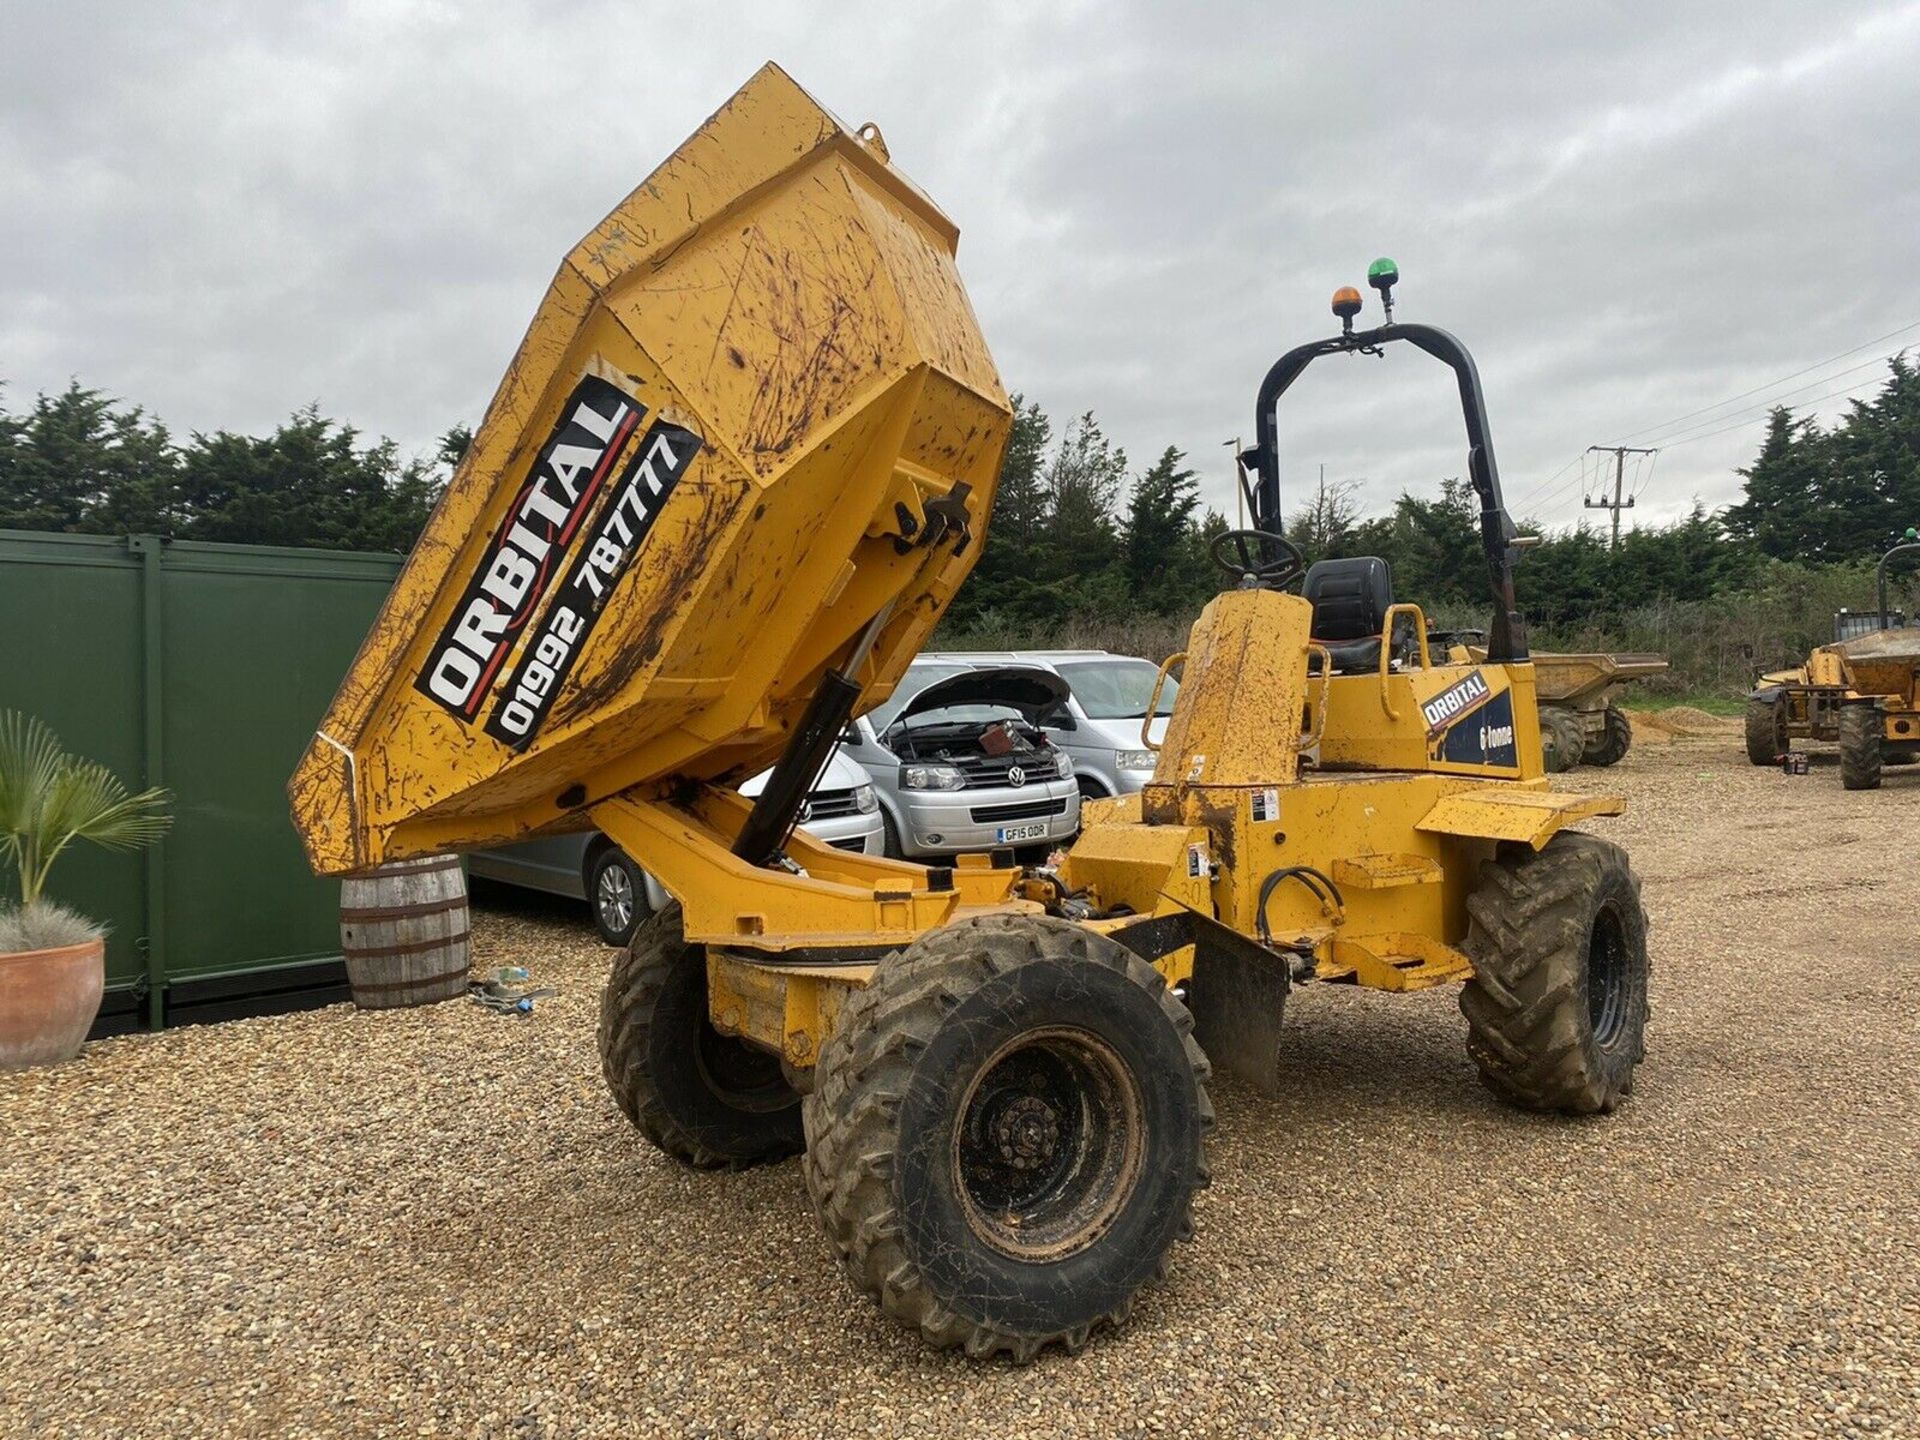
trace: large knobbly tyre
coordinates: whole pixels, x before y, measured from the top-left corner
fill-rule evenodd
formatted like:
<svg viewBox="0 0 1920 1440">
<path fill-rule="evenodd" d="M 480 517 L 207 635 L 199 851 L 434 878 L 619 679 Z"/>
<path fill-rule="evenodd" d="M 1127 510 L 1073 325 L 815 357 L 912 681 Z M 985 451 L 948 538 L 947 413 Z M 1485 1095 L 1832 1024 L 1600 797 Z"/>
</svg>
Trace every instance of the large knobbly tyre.
<svg viewBox="0 0 1920 1440">
<path fill-rule="evenodd" d="M 1099 1325 L 1124 1323 L 1140 1288 L 1165 1274 L 1173 1241 L 1191 1237 L 1191 1193 L 1209 1181 L 1203 1141 L 1213 1119 L 1204 1084 L 1210 1067 L 1191 1035 L 1192 1021 L 1153 968 L 1112 941 L 1066 921 L 999 914 L 943 926 L 881 962 L 868 986 L 852 997 L 822 1051 L 805 1109 L 809 1145 L 803 1170 L 821 1225 L 855 1286 L 874 1297 L 884 1312 L 938 1348 L 961 1347 L 976 1359 L 1004 1351 L 1023 1364 L 1051 1341 L 1077 1351 Z"/>
<path fill-rule="evenodd" d="M 1745 716 L 1745 736 L 1748 759 L 1756 766 L 1774 765 L 1788 751 L 1790 743 L 1785 699 L 1764 699 L 1755 697 L 1748 700 Z"/>
<path fill-rule="evenodd" d="M 1602 733 L 1587 739 L 1581 762 L 1590 766 L 1604 767 L 1616 764 L 1627 754 L 1631 746 L 1632 732 L 1631 724 L 1625 712 L 1616 705 L 1610 703 L 1604 708 Z"/>
<path fill-rule="evenodd" d="M 1549 773 L 1561 773 L 1579 765 L 1585 746 L 1584 726 L 1576 713 L 1557 706 L 1542 706 L 1539 711 L 1544 770 Z"/>
<path fill-rule="evenodd" d="M 1848 704 L 1841 708 L 1838 725 L 1838 739 L 1842 787 L 1849 790 L 1875 789 L 1880 787 L 1884 744 L 1883 721 L 1878 707 L 1870 704 Z"/>
<path fill-rule="evenodd" d="M 1620 847 L 1584 834 L 1564 831 L 1540 851 L 1509 854 L 1482 866 L 1479 886 L 1468 899 L 1469 933 L 1464 948 L 1475 966 L 1459 1002 L 1469 1024 L 1468 1050 L 1488 1087 L 1510 1103 L 1532 1110 L 1585 1114 L 1610 1112 L 1631 1089 L 1634 1067 L 1643 1058 L 1648 982 L 1647 922 L 1637 879 Z"/>
<path fill-rule="evenodd" d="M 627 950 L 615 961 L 602 1000 L 598 1037 L 603 1072 L 614 1098 L 631 1122 L 662 1151 L 698 1169 L 736 1168 L 798 1154 L 804 1144 L 799 1095 L 785 1082 L 778 1057 L 715 1031 L 709 1019 L 704 951 L 682 940 L 681 906 L 675 903 L 639 923 Z"/>
</svg>

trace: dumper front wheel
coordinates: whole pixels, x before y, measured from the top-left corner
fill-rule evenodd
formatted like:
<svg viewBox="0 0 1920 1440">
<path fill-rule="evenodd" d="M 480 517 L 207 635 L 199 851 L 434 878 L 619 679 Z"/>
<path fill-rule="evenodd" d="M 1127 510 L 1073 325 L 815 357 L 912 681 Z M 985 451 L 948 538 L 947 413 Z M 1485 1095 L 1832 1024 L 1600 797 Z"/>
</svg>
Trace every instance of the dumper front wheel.
<svg viewBox="0 0 1920 1440">
<path fill-rule="evenodd" d="M 1003 1352 L 1023 1363 L 1052 1341 L 1077 1351 L 1097 1327 L 1125 1321 L 1142 1286 L 1164 1275 L 1172 1243 L 1191 1236 L 1190 1197 L 1207 1179 L 1204 1142 L 1212 1117 L 1204 1086 L 1208 1065 L 1191 1034 L 1191 1020 L 1151 967 L 1112 941 L 1062 920 L 1002 914 L 937 929 L 881 963 L 825 1043 L 806 1104 L 808 1187 L 823 1228 L 856 1287 L 873 1296 L 885 1313 L 939 1348 L 960 1347 L 976 1358 Z"/>
<path fill-rule="evenodd" d="M 1883 722 L 1879 709 L 1872 704 L 1849 704 L 1841 708 L 1838 724 L 1838 740 L 1842 786 L 1849 790 L 1877 789 L 1881 785 L 1884 744 Z"/>
<path fill-rule="evenodd" d="M 621 1111 L 656 1147 L 698 1169 L 738 1168 L 799 1153 L 804 1144 L 799 1096 L 784 1079 L 779 1058 L 715 1030 L 708 1016 L 707 971 L 703 949 L 683 941 L 680 905 L 672 904 L 637 925 L 628 949 L 615 961 L 602 1000 L 598 1039 L 604 1076 Z"/>
<path fill-rule="evenodd" d="M 1749 698 L 1745 718 L 1745 739 L 1748 758 L 1756 766 L 1775 765 L 1790 747 L 1787 707 L 1784 699 Z"/>
<path fill-rule="evenodd" d="M 1587 738 L 1581 762 L 1589 766 L 1604 767 L 1616 764 L 1629 752 L 1632 740 L 1632 727 L 1627 715 L 1619 706 L 1609 703 L 1603 713 L 1603 727 L 1600 733 Z"/>
<path fill-rule="evenodd" d="M 1583 1114 L 1611 1112 L 1631 1088 L 1634 1069 L 1643 1057 L 1648 998 L 1647 922 L 1637 880 L 1621 847 L 1578 832 L 1563 832 L 1540 851 L 1520 850 L 1483 865 L 1478 889 L 1468 898 L 1469 932 L 1464 947 L 1476 971 L 1462 992 L 1460 1006 L 1469 1024 L 1468 1050 L 1487 1086 L 1504 1099 L 1525 1109 Z"/>
</svg>

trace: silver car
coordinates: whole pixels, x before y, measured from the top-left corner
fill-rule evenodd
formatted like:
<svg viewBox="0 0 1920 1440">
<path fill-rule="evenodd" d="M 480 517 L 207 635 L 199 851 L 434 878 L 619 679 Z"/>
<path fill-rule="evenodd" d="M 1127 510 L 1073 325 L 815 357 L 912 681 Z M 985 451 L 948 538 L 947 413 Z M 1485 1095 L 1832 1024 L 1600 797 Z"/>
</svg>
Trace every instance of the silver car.
<svg viewBox="0 0 1920 1440">
<path fill-rule="evenodd" d="M 468 871 L 475 876 L 574 899 L 589 900 L 595 927 L 607 944 L 625 946 L 636 924 L 667 903 L 668 895 L 655 879 L 637 866 L 611 839 L 595 830 L 541 838 L 469 854 Z M 874 789 L 865 771 L 837 749 L 799 816 L 801 826 L 814 838 L 855 853 L 882 854 L 885 834 Z M 759 795 L 771 772 L 762 772 L 739 788 L 748 797 Z"/>
<path fill-rule="evenodd" d="M 1071 691 L 1062 704 L 1041 717 L 1048 738 L 1071 757 L 1081 793 L 1089 799 L 1137 792 L 1150 780 L 1159 756 L 1143 742 L 1142 727 L 1159 669 L 1150 661 L 1099 650 L 1026 651 L 929 653 L 921 658 L 934 663 L 993 667 L 1011 663 L 1046 668 L 1066 679 Z M 1178 682 L 1170 675 L 1163 685 L 1147 737 L 1156 745 L 1162 741 L 1178 690 Z"/>
<path fill-rule="evenodd" d="M 888 853 L 897 857 L 931 857 L 1009 847 L 1034 856 L 1070 840 L 1078 832 L 1080 794 L 1069 755 L 1049 740 L 1038 724 L 1044 714 L 1066 702 L 1067 687 L 1055 672 L 1032 666 L 979 667 L 957 661 L 920 658 L 911 664 L 891 698 L 851 725 L 844 749 L 873 779 L 887 833 Z"/>
</svg>

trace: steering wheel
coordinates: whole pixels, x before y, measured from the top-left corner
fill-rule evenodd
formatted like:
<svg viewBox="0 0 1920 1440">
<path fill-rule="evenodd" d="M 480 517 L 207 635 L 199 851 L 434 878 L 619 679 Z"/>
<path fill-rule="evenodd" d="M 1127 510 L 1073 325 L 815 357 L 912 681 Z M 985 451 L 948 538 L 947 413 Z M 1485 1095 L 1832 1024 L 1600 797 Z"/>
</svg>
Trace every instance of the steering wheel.
<svg viewBox="0 0 1920 1440">
<path fill-rule="evenodd" d="M 1266 588 L 1285 589 L 1304 573 L 1307 564 L 1301 550 L 1282 536 L 1257 529 L 1237 529 L 1219 533 L 1209 543 L 1210 558 L 1225 572 L 1245 584 L 1250 582 Z"/>
</svg>

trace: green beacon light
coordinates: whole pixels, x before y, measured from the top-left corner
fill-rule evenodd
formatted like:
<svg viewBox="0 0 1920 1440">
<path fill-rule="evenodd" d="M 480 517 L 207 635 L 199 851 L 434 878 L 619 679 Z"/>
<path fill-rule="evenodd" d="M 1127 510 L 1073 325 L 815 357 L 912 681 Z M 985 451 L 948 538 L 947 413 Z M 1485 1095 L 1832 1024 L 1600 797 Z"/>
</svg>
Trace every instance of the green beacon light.
<svg viewBox="0 0 1920 1440">
<path fill-rule="evenodd" d="M 1904 540 L 1911 542 L 1920 541 L 1920 530 L 1913 526 L 1909 526 L 1904 533 Z"/>
<path fill-rule="evenodd" d="M 1367 271 L 1368 284 L 1380 292 L 1387 323 L 1392 324 L 1392 289 L 1399 281 L 1400 277 L 1396 262 L 1389 258 L 1381 257 L 1372 262 Z"/>
</svg>

